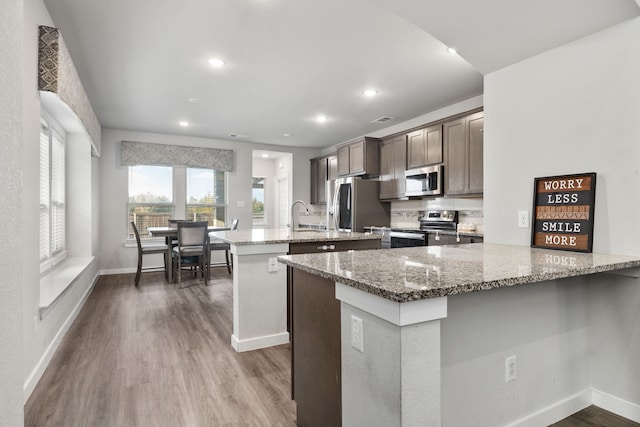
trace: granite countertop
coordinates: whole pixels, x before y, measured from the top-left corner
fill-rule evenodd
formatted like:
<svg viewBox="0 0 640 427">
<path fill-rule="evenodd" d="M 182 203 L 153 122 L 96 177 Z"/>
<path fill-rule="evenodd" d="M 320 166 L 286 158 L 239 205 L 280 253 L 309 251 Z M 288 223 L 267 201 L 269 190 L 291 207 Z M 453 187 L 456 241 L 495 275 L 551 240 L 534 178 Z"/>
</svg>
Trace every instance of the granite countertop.
<svg viewBox="0 0 640 427">
<path fill-rule="evenodd" d="M 640 257 L 570 252 L 506 245 L 476 243 L 461 245 L 405 248 L 278 256 L 279 262 L 396 302 L 405 302 L 503 287 L 533 283 L 549 280 L 640 266 Z"/>
<path fill-rule="evenodd" d="M 288 228 L 280 228 L 276 229 L 256 229 L 214 232 L 210 234 L 213 237 L 238 246 L 245 245 L 275 244 L 286 243 L 298 243 L 311 242 L 334 241 L 373 240 L 380 240 L 381 236 L 377 235 L 354 232 L 320 231 L 322 230 L 306 229 L 290 232 Z"/>
</svg>

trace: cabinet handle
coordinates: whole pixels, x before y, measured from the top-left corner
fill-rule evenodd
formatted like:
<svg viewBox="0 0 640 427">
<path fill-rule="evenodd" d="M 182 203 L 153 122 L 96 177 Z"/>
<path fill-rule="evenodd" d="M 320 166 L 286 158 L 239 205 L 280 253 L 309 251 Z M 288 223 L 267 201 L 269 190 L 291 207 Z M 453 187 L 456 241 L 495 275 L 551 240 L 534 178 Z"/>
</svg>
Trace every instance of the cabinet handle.
<svg viewBox="0 0 640 427">
<path fill-rule="evenodd" d="M 317 249 L 326 251 L 327 250 L 333 250 L 335 249 L 335 245 L 331 244 L 333 245 L 328 245 L 318 246 Z"/>
</svg>

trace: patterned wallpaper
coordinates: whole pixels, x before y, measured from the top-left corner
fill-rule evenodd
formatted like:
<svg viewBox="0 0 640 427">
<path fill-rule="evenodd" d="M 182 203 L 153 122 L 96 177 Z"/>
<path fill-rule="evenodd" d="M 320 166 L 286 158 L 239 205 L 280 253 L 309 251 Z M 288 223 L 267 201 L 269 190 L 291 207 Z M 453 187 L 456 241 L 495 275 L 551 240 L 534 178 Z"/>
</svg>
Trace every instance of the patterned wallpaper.
<svg viewBox="0 0 640 427">
<path fill-rule="evenodd" d="M 121 157 L 120 161 L 122 166 L 149 165 L 163 165 L 167 166 L 180 165 L 192 167 L 211 168 L 222 171 L 229 172 L 233 170 L 233 151 L 229 150 L 184 146 L 126 141 L 121 141 Z"/>
<path fill-rule="evenodd" d="M 46 26 L 39 26 L 39 59 L 38 90 L 52 92 L 73 111 L 83 125 L 92 141 L 92 156 L 99 157 L 101 141 L 101 126 L 93 110 L 69 53 L 58 29 Z"/>
</svg>

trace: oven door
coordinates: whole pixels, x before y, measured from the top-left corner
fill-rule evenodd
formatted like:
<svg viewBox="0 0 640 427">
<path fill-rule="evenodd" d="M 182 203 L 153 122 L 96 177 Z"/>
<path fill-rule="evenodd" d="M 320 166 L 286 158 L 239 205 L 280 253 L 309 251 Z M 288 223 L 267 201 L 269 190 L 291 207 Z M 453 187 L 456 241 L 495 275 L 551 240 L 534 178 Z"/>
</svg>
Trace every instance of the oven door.
<svg viewBox="0 0 640 427">
<path fill-rule="evenodd" d="M 391 248 L 409 247 L 426 246 L 427 244 L 426 234 L 422 232 L 393 232 L 393 230 L 390 234 L 390 242 Z"/>
</svg>

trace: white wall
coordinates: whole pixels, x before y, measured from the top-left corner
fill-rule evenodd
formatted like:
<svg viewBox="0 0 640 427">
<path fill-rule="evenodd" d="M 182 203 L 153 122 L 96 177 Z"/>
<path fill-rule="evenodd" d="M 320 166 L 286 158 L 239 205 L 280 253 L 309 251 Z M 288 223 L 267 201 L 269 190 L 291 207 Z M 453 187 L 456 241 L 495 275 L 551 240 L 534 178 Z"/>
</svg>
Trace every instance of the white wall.
<svg viewBox="0 0 640 427">
<path fill-rule="evenodd" d="M 293 199 L 300 198 L 308 200 L 310 182 L 309 159 L 319 155 L 319 150 L 277 146 L 172 135 L 147 133 L 110 129 L 103 129 L 102 138 L 102 155 L 100 161 L 100 193 L 101 219 L 99 233 L 101 237 L 99 254 L 100 262 L 100 270 L 104 273 L 114 273 L 134 270 L 137 260 L 136 248 L 126 248 L 122 245 L 126 237 L 126 226 L 127 222 L 126 207 L 128 195 L 128 168 L 120 165 L 120 142 L 123 140 L 143 142 L 226 149 L 234 149 L 234 162 L 233 171 L 228 173 L 227 189 L 228 207 L 227 218 L 239 218 L 239 228 L 249 228 L 252 221 L 251 207 L 252 167 L 253 162 L 252 151 L 258 149 L 293 153 L 292 167 Z M 156 261 L 151 258 L 148 265 L 161 265 L 161 259 L 159 255 Z M 237 202 L 244 202 L 245 207 L 239 207 Z"/>
<path fill-rule="evenodd" d="M 22 99 L 23 108 L 22 129 L 24 140 L 22 147 L 23 164 L 22 171 L 22 203 L 23 213 L 12 218 L 22 218 L 20 241 L 25 243 L 30 250 L 24 252 L 21 258 L 23 274 L 21 285 L 22 291 L 22 350 L 24 391 L 25 397 L 31 392 L 70 324 L 81 307 L 97 276 L 98 262 L 94 262 L 76 281 L 42 319 L 40 319 L 40 290 L 39 255 L 36 249 L 39 239 L 39 137 L 41 105 L 37 87 L 38 25 L 55 26 L 42 0 L 29 0 L 24 2 L 24 28 L 20 34 L 23 44 L 21 71 L 23 76 Z M 67 226 L 70 230 L 68 242 L 71 255 L 89 256 L 97 238 L 93 231 L 96 227 L 98 207 L 92 202 L 97 184 L 94 180 L 96 163 L 90 156 L 89 138 L 75 134 L 68 134 L 70 156 L 67 163 L 73 160 L 81 162 L 70 167 L 68 172 L 69 196 L 67 200 Z M 79 215 L 88 223 L 77 224 L 78 217 L 73 215 Z M 94 209 L 86 212 L 93 205 Z"/>
<path fill-rule="evenodd" d="M 23 426 L 22 391 L 22 345 L 21 322 L 23 267 L 21 261 L 25 246 L 21 236 L 22 225 L 17 219 L 22 217 L 24 210 L 21 204 L 22 145 L 24 140 L 22 129 L 22 91 L 23 81 L 22 64 L 23 2 L 18 0 L 0 0 L 0 48 L 3 58 L 0 62 L 0 137 L 2 143 L 2 154 L 0 158 L 0 198 L 3 202 L 3 208 L 0 212 L 0 229 L 5 242 L 11 242 L 10 247 L 0 258 L 0 268 L 3 273 L 0 288 L 0 397 L 0 426 Z"/>
<path fill-rule="evenodd" d="M 640 255 L 640 228 L 635 226 L 637 213 L 640 209 L 640 127 L 637 122 L 640 112 L 640 49 L 640 18 L 636 18 L 490 74 L 485 77 L 485 164 L 484 219 L 485 241 L 529 246 L 531 229 L 517 229 L 516 214 L 518 210 L 532 210 L 533 178 L 554 175 L 588 172 L 597 172 L 595 208 L 594 252 Z M 640 405 L 640 348 L 640 280 L 608 275 L 597 275 L 578 280 L 589 291 L 588 300 L 590 371 L 592 387 L 633 404 Z M 480 404 L 495 405 L 510 396 L 482 395 Z M 482 363 L 505 363 L 503 358 L 494 357 L 477 365 L 481 369 L 487 366 Z M 546 361 L 551 370 L 563 364 L 562 359 Z M 551 388 L 558 383 L 537 381 L 535 386 Z M 564 292 L 557 295 L 569 306 L 573 308 L 574 298 L 563 298 Z M 480 375 L 472 376 L 467 381 L 482 380 Z M 640 407 L 636 407 L 636 417 L 640 417 Z M 531 328 L 536 331 L 539 325 L 532 323 Z M 571 380 L 565 375 L 561 381 Z M 528 359 L 534 354 L 526 353 Z"/>
</svg>

